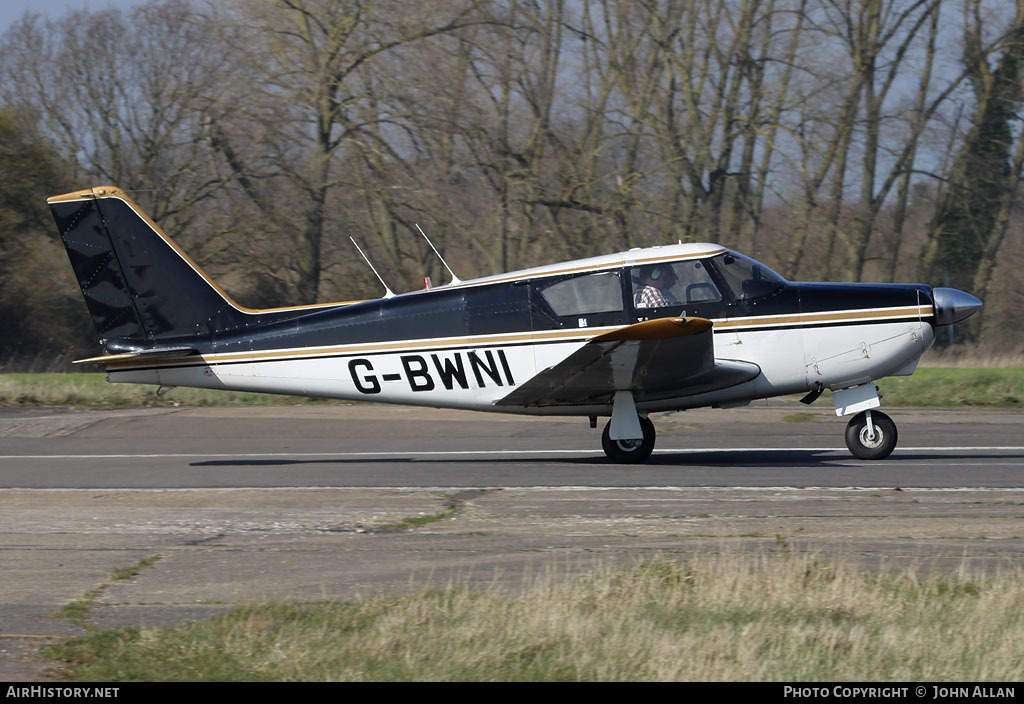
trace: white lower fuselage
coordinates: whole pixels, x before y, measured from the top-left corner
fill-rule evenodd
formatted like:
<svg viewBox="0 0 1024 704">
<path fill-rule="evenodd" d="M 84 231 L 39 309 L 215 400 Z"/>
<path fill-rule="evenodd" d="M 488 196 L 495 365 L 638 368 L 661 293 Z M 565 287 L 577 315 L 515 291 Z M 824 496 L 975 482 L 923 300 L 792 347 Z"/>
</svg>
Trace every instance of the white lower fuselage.
<svg viewBox="0 0 1024 704">
<path fill-rule="evenodd" d="M 269 350 L 249 353 L 212 354 L 139 368 L 109 368 L 109 381 L 286 394 L 365 401 L 534 414 L 571 415 L 609 415 L 612 405 L 519 407 L 493 405 L 521 384 L 580 349 L 591 338 L 614 328 L 582 328 L 578 330 L 558 330 L 309 348 Z M 740 405 L 751 400 L 803 392 L 818 386 L 835 389 L 866 383 L 885 376 L 911 374 L 920 356 L 933 343 L 933 327 L 923 319 L 930 311 L 922 307 L 916 320 L 885 309 L 841 312 L 858 323 L 847 325 L 820 321 L 820 316 L 796 314 L 774 325 L 763 318 L 715 320 L 714 353 L 716 359 L 750 362 L 760 366 L 761 374 L 742 384 L 708 393 L 636 404 L 641 412 L 684 409 L 705 406 Z"/>
</svg>

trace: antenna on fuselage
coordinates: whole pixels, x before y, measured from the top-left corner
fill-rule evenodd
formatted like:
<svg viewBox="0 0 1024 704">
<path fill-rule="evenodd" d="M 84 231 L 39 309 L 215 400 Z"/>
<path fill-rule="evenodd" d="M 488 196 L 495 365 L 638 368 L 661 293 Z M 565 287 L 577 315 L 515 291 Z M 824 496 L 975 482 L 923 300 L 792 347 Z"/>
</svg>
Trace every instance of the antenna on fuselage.
<svg viewBox="0 0 1024 704">
<path fill-rule="evenodd" d="M 363 251 L 359 246 L 353 237 L 350 236 L 350 240 L 383 286 L 385 288 L 386 292 L 383 298 L 388 299 L 394 297 L 396 294 L 389 288 Z"/>
<path fill-rule="evenodd" d="M 459 279 L 433 244 L 420 226 L 416 222 L 415 226 L 431 248 L 438 257 L 452 278 L 451 282 L 447 285 L 453 285 L 462 283 L 462 279 Z"/>
</svg>

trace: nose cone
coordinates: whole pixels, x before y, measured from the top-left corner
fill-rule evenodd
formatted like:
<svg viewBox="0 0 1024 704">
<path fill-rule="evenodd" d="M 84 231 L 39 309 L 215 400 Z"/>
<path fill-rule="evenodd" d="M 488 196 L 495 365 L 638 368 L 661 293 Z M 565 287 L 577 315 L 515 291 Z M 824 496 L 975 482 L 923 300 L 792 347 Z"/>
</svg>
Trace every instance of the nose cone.
<svg viewBox="0 0 1024 704">
<path fill-rule="evenodd" d="M 967 318 L 983 306 L 983 302 L 975 296 L 960 290 L 951 288 L 933 288 L 934 307 L 936 316 L 936 325 L 941 326 L 950 325 L 961 321 Z"/>
</svg>

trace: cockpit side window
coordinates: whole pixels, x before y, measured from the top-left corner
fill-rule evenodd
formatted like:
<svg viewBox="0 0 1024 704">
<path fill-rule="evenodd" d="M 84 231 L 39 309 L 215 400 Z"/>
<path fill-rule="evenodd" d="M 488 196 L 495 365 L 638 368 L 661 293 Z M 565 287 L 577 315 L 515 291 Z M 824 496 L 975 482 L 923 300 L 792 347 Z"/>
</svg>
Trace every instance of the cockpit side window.
<svg viewBox="0 0 1024 704">
<path fill-rule="evenodd" d="M 722 297 L 706 266 L 701 260 L 690 260 L 677 262 L 637 266 L 632 271 L 632 292 L 634 305 L 638 309 L 659 308 L 687 304 L 711 303 L 721 301 Z"/>
<path fill-rule="evenodd" d="M 785 279 L 769 268 L 743 255 L 728 251 L 712 258 L 711 262 L 717 270 L 726 285 L 733 300 L 747 300 L 767 295 L 784 286 Z"/>
</svg>

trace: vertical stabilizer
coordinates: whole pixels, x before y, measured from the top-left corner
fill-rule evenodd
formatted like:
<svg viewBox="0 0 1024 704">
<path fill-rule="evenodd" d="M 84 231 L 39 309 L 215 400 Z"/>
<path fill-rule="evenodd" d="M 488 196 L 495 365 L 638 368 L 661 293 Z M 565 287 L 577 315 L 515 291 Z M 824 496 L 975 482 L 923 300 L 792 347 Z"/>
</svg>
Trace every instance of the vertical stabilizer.
<svg viewBox="0 0 1024 704">
<path fill-rule="evenodd" d="M 49 198 L 48 202 L 100 339 L 144 342 L 170 338 L 212 335 L 216 331 L 233 329 L 245 324 L 248 315 L 235 305 L 177 245 L 151 221 L 122 190 L 111 187 L 98 187 Z"/>
</svg>

